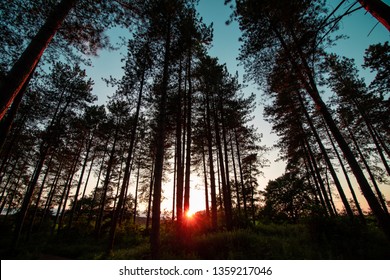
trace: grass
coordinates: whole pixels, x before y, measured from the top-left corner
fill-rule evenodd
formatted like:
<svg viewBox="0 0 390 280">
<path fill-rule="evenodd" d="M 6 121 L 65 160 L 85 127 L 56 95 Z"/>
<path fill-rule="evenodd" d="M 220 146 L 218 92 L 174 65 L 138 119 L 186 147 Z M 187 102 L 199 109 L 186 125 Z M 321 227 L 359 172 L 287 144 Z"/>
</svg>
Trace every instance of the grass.
<svg viewBox="0 0 390 280">
<path fill-rule="evenodd" d="M 258 223 L 250 228 L 229 231 L 221 230 L 213 232 L 199 229 L 192 231 L 189 227 L 185 236 L 177 237 L 173 224 L 167 224 L 162 227 L 161 242 L 161 259 L 281 259 L 285 260 L 324 259 L 340 260 L 345 259 L 390 259 L 390 242 L 373 222 L 365 226 L 342 218 L 334 219 L 314 218 L 297 224 Z M 7 255 L 4 246 L 13 235 L 7 234 L 3 235 L 0 240 L 0 251 L 2 259 L 104 259 L 150 259 L 150 251 L 147 231 L 137 226 L 128 224 L 118 229 L 115 250 L 108 257 L 104 254 L 107 243 L 107 237 L 95 238 L 92 234 L 85 231 L 76 231 L 65 232 L 61 235 L 52 237 L 44 234 L 33 235 L 29 242 L 22 243 L 17 253 L 13 256 Z"/>
</svg>

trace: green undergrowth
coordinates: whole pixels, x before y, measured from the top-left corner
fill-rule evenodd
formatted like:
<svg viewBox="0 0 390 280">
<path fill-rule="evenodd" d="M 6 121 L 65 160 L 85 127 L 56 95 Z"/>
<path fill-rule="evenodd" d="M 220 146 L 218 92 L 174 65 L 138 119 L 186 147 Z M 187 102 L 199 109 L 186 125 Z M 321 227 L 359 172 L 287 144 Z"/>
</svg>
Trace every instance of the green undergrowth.
<svg viewBox="0 0 390 280">
<path fill-rule="evenodd" d="M 390 259 L 390 243 L 383 233 L 374 224 L 362 225 L 357 222 L 352 222 L 343 218 L 337 219 L 313 219 L 297 224 L 269 224 L 259 223 L 250 228 L 201 234 L 189 237 L 179 246 L 177 242 L 165 243 L 162 258 L 173 259 L 269 259 L 280 260 L 293 259 L 297 260 L 314 259 L 336 260 L 351 259 Z"/>
<path fill-rule="evenodd" d="M 241 229 L 212 231 L 187 228 L 187 233 L 178 236 L 174 224 L 163 224 L 161 234 L 161 259 L 276 259 L 285 260 L 294 259 L 298 260 L 313 259 L 337 260 L 350 259 L 390 259 L 390 242 L 372 221 L 365 225 L 342 218 L 335 219 L 313 218 L 298 224 L 279 223 L 258 223 L 250 227 Z M 116 238 L 115 248 L 110 254 L 106 256 L 107 232 L 98 238 L 86 229 L 82 231 L 73 230 L 64 232 L 54 236 L 47 234 L 33 234 L 28 241 L 23 241 L 16 252 L 10 256 L 5 249 L 13 234 L 5 234 L 0 240 L 0 251 L 2 259 L 118 259 L 150 259 L 151 257 L 148 234 L 143 228 L 129 224 L 119 227 Z"/>
</svg>

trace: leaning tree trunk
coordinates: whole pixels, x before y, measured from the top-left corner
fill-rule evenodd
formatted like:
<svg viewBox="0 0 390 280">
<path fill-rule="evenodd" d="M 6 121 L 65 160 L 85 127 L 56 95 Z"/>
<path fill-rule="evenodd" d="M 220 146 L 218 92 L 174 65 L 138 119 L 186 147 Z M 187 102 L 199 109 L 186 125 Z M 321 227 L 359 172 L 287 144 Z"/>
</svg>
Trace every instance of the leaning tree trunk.
<svg viewBox="0 0 390 280">
<path fill-rule="evenodd" d="M 236 194 L 237 204 L 238 213 L 238 217 L 241 218 L 241 207 L 239 189 L 238 178 L 237 173 L 235 161 L 234 149 L 232 136 L 230 133 L 230 140 L 229 138 L 230 143 L 231 153 L 233 167 L 234 177 L 234 181 Z"/>
<path fill-rule="evenodd" d="M 346 180 L 347 184 L 349 188 L 355 204 L 357 210 L 359 214 L 360 221 L 364 224 L 365 224 L 365 220 L 363 212 L 361 208 L 355 192 L 353 188 L 352 184 L 347 171 L 345 167 L 341 157 L 334 142 L 326 125 L 325 123 L 324 126 L 326 130 L 327 135 L 331 143 L 333 150 L 334 150 L 339 162 Z"/>
<path fill-rule="evenodd" d="M 320 188 L 319 189 L 320 195 L 322 192 L 322 196 L 325 202 L 327 212 L 328 212 L 330 216 L 335 216 L 336 214 L 333 210 L 331 203 L 322 178 L 315 157 L 311 148 L 308 142 L 308 140 L 306 136 L 305 135 L 304 141 L 305 145 L 304 146 L 308 154 L 307 153 L 307 158 L 309 161 L 315 172 L 313 175 L 314 178 L 316 178 Z M 303 130 L 302 126 L 301 129 Z"/>
<path fill-rule="evenodd" d="M 359 3 L 370 13 L 380 22 L 390 31 L 390 8 L 384 1 L 378 0 L 358 0 Z"/>
<path fill-rule="evenodd" d="M 244 180 L 242 164 L 240 149 L 238 138 L 238 133 L 236 128 L 234 132 L 235 136 L 236 150 L 238 163 L 240 178 L 240 182 L 243 198 L 243 208 L 246 221 L 248 220 L 247 200 L 246 191 L 245 193 L 244 186 Z"/>
<path fill-rule="evenodd" d="M 332 193 L 331 189 L 330 184 L 328 173 L 328 166 L 326 166 L 325 169 L 325 177 L 327 188 L 329 195 L 330 201 L 334 212 L 337 214 L 338 212 L 334 202 Z"/>
<path fill-rule="evenodd" d="M 317 142 L 323 156 L 331 174 L 337 189 L 339 193 L 340 197 L 348 215 L 352 220 L 354 216 L 354 215 L 352 210 L 346 197 L 345 193 L 343 189 L 336 173 L 331 162 L 327 152 L 316 129 L 308 112 L 306 108 L 302 97 L 300 93 L 299 92 L 297 93 L 301 108 L 306 118 Z"/>
<path fill-rule="evenodd" d="M 390 176 L 390 167 L 384 155 L 383 150 L 381 146 L 380 139 L 378 138 L 378 134 L 372 124 L 367 114 L 360 104 L 356 98 L 352 98 L 352 102 L 355 106 L 359 113 L 363 119 L 364 123 L 365 123 L 368 131 L 375 145 L 376 149 L 389 176 Z M 387 146 L 383 145 L 384 149 Z"/>
<path fill-rule="evenodd" d="M 280 32 L 273 26 L 273 31 L 278 38 L 283 48 L 286 52 L 289 60 L 301 83 L 314 102 L 318 111 L 323 117 L 350 166 L 352 171 L 353 172 L 362 192 L 379 223 L 386 235 L 390 240 L 390 217 L 384 211 L 371 188 L 358 162 L 349 146 L 337 126 L 329 110 L 321 97 L 311 70 L 301 48 L 297 42 L 296 44 L 300 62 L 298 63 Z"/>
<path fill-rule="evenodd" d="M 22 100 L 24 94 L 26 90 L 36 68 L 36 65 L 29 75 L 20 91 L 16 96 L 6 115 L 0 122 L 0 151 L 2 150 L 3 146 L 11 128 L 16 115 Z"/>
<path fill-rule="evenodd" d="M 69 12 L 78 1 L 79 0 L 62 0 L 51 13 L 45 23 L 32 40 L 21 56 L 6 76 L 0 82 L 0 120 L 2 120 L 5 114 L 23 87 L 39 61 L 45 50 L 62 24 Z"/>
<path fill-rule="evenodd" d="M 23 227 L 27 214 L 35 189 L 39 177 L 41 173 L 42 168 L 46 160 L 49 149 L 49 145 L 45 142 L 43 142 L 41 147 L 40 158 L 34 171 L 33 177 L 30 182 L 26 193 L 24 197 L 22 205 L 17 217 L 16 226 L 14 232 L 14 237 L 12 246 L 13 250 L 17 248 L 19 242 Z"/>
<path fill-rule="evenodd" d="M 12 186 L 8 187 L 8 186 L 13 178 L 14 174 L 15 171 L 18 164 L 18 162 L 19 156 L 15 161 L 11 169 L 9 173 L 8 171 L 8 177 L 4 185 L 3 184 L 3 189 L 0 200 L 1 205 L 0 209 L 0 213 L 2 213 L 4 207 L 6 202 L 6 198 L 11 187 Z M 1 185 L 1 180 L 0 183 Z"/>
<path fill-rule="evenodd" d="M 35 204 L 34 210 L 30 223 L 28 234 L 26 239 L 29 240 L 30 237 L 33 231 L 33 226 L 34 228 L 35 221 L 39 208 L 39 204 L 41 200 L 42 195 L 49 172 L 51 168 L 51 163 L 53 158 L 53 154 L 50 158 L 48 163 L 47 164 L 47 168 L 44 176 L 42 180 L 41 184 Z"/>
<path fill-rule="evenodd" d="M 314 177 L 314 172 L 313 168 L 311 164 L 307 158 L 307 153 L 306 149 L 302 143 L 301 146 L 304 150 L 304 154 L 303 160 L 305 165 L 307 181 L 310 187 L 311 187 L 312 193 L 314 196 L 316 205 L 319 207 L 320 203 L 324 210 L 326 207 L 324 199 L 320 190 L 320 188 L 317 180 L 315 176 Z M 311 178 L 313 178 L 314 182 L 314 183 L 311 182 Z"/>
<path fill-rule="evenodd" d="M 360 157 L 362 162 L 365 167 L 368 174 L 372 182 L 378 198 L 382 206 L 384 211 L 389 215 L 389 214 L 385 199 L 384 199 L 383 195 L 380 190 L 375 177 L 371 170 L 371 168 L 362 152 L 356 139 L 349 127 L 347 129 L 352 140 Z"/>
<path fill-rule="evenodd" d="M 389 216 L 385 213 L 377 199 L 355 157 L 347 143 L 341 133 L 333 119 L 327 107 L 321 98 L 317 90 L 311 94 L 313 99 L 314 100 L 319 111 L 323 116 L 329 128 L 343 153 L 349 164 L 357 180 L 362 192 L 366 199 L 369 205 L 381 226 L 388 237 L 390 238 L 390 220 Z"/>
</svg>

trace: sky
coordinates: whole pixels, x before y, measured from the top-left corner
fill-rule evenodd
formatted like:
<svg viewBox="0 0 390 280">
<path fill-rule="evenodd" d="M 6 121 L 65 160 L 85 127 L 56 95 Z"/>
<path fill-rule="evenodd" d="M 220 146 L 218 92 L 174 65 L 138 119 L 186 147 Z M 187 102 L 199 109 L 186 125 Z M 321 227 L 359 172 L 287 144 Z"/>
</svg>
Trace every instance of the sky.
<svg viewBox="0 0 390 280">
<path fill-rule="evenodd" d="M 206 24 L 213 22 L 214 34 L 212 46 L 209 51 L 210 55 L 219 59 L 219 63 L 226 65 L 231 74 L 238 72 L 241 83 L 244 72 L 243 68 L 236 59 L 239 55 L 240 41 L 239 43 L 240 32 L 237 21 L 229 25 L 225 24 L 232 12 L 230 8 L 224 5 L 224 0 L 200 0 L 197 10 Z M 364 51 L 370 44 L 384 42 L 390 39 L 389 33 L 381 24 L 377 24 L 377 20 L 362 9 L 343 19 L 338 33 L 347 34 L 349 38 L 338 42 L 329 52 L 334 52 L 356 60 L 357 65 L 362 65 Z M 116 51 L 101 51 L 98 57 L 92 59 L 92 67 L 87 67 L 87 73 L 95 82 L 94 93 L 99 97 L 99 103 L 103 104 L 107 101 L 107 97 L 114 93 L 115 89 L 107 87 L 101 78 L 107 78 L 111 75 L 116 78 L 121 78 L 123 64 L 120 60 L 126 55 L 126 47 Z M 278 139 L 271 129 L 271 124 L 263 120 L 263 108 L 261 96 L 261 90 L 255 85 L 249 84 L 243 89 L 246 94 L 254 93 L 258 96 L 257 101 L 257 106 L 253 123 L 263 135 L 261 144 L 271 147 Z M 269 180 L 275 179 L 284 173 L 285 163 L 277 160 L 279 150 L 274 149 L 266 155 L 270 161 L 269 166 L 262 169 L 264 176 L 259 179 L 260 188 L 264 188 Z M 192 184 L 193 188 L 191 194 L 191 210 L 195 211 L 204 209 L 204 197 L 201 180 L 193 178 Z M 171 209 L 172 205 L 171 182 L 166 182 L 164 195 L 167 199 L 163 203 L 163 208 Z M 123 36 L 123 31 L 119 29 L 113 29 L 109 33 L 113 42 L 118 42 L 119 36 Z M 329 9 L 336 7 L 341 0 L 328 0 Z M 366 70 L 362 70 L 361 75 L 369 81 L 373 76 Z M 386 192 L 388 199 L 390 199 L 390 192 Z M 390 0 L 383 1 L 390 5 Z"/>
</svg>

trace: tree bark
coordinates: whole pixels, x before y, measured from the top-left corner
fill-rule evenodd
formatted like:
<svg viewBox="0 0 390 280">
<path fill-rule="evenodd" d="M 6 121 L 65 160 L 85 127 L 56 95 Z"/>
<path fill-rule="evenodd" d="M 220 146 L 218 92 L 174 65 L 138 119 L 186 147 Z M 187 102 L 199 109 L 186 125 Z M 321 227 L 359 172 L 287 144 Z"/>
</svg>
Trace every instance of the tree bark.
<svg viewBox="0 0 390 280">
<path fill-rule="evenodd" d="M 217 206 L 216 189 L 215 178 L 214 163 L 212 147 L 213 147 L 212 138 L 211 118 L 210 101 L 208 93 L 206 93 L 206 120 L 207 140 L 208 156 L 210 172 L 210 183 L 211 205 L 211 220 L 212 228 L 215 229 L 217 228 Z"/>
<path fill-rule="evenodd" d="M 176 191 L 176 209 L 177 221 L 180 227 L 182 222 L 183 214 L 183 195 L 184 191 L 183 187 L 184 179 L 184 172 L 182 162 L 182 108 L 181 110 L 182 104 L 182 95 L 181 91 L 182 77 L 182 62 L 180 59 L 179 63 L 178 92 L 178 98 L 177 102 L 178 106 L 176 108 L 176 172 L 177 176 L 176 183 L 177 184 Z"/>
<path fill-rule="evenodd" d="M 40 155 L 40 158 L 37 164 L 32 178 L 30 182 L 26 193 L 24 197 L 20 211 L 18 214 L 16 225 L 14 232 L 14 237 L 12 246 L 12 250 L 15 250 L 17 248 L 22 232 L 23 227 L 27 214 L 31 201 L 36 185 L 46 158 L 49 151 L 49 147 L 46 143 L 42 143 Z"/>
<path fill-rule="evenodd" d="M 308 159 L 307 151 L 303 143 L 301 146 L 302 147 L 304 151 L 304 155 L 303 160 L 305 165 L 306 173 L 307 180 L 309 185 L 311 186 L 312 192 L 315 198 L 316 205 L 319 205 L 320 203 L 324 210 L 326 207 L 321 191 L 319 190 L 319 186 L 317 180 L 317 179 L 314 175 L 314 171 L 310 161 Z M 312 177 L 314 181 L 314 186 L 311 180 Z"/>
<path fill-rule="evenodd" d="M 329 130 L 326 125 L 327 124 L 324 124 L 325 130 L 326 128 L 327 135 L 331 143 L 332 147 L 335 152 L 341 167 L 347 183 L 354 201 L 356 208 L 359 214 L 359 217 L 362 223 L 365 224 L 365 220 L 363 212 L 361 208 L 355 192 L 353 188 L 352 184 L 348 175 L 348 173 L 345 167 L 341 157 L 333 140 L 330 134 Z"/>
<path fill-rule="evenodd" d="M 96 157 L 96 151 L 95 151 L 92 157 L 89 169 L 86 180 L 84 184 L 84 187 L 82 195 L 80 200 L 83 201 L 85 196 L 89 181 L 90 177 L 93 167 L 94 161 Z M 80 213 L 82 209 L 82 204 L 80 204 L 79 208 L 77 210 L 78 214 L 76 218 L 76 220 L 77 220 L 81 213 Z"/>
<path fill-rule="evenodd" d="M 79 0 L 62 0 L 53 10 L 44 24 L 32 40 L 29 45 L 7 75 L 0 82 L 0 120 L 2 120 L 5 114 L 12 103 L 23 87 L 39 61 L 45 50 L 60 27 L 70 11 Z"/>
<path fill-rule="evenodd" d="M 137 175 L 135 191 L 134 198 L 134 215 L 133 222 L 135 225 L 136 221 L 137 213 L 138 201 L 138 197 L 139 181 L 140 177 L 141 161 L 140 156 L 139 154 L 137 170 Z"/>
<path fill-rule="evenodd" d="M 352 171 L 353 172 L 362 192 L 379 223 L 386 235 L 390 240 L 390 217 L 385 213 L 377 199 L 355 157 L 336 124 L 326 105 L 323 101 L 316 85 L 311 69 L 306 60 L 301 48 L 297 46 L 297 50 L 300 58 L 300 66 L 293 56 L 288 46 L 279 31 L 273 26 L 273 30 L 287 54 L 290 62 L 297 75 L 297 77 L 311 97 L 315 104 L 318 111 L 323 117 L 350 166 Z"/>
<path fill-rule="evenodd" d="M 371 168 L 368 163 L 362 152 L 356 139 L 349 127 L 347 129 L 360 157 L 362 161 L 371 180 L 375 190 L 380 203 L 381 203 L 383 209 L 388 216 L 389 212 L 387 207 L 386 202 L 380 190 L 375 177 L 371 170 Z"/>
<path fill-rule="evenodd" d="M 359 3 L 370 13 L 381 23 L 383 24 L 388 31 L 390 31 L 390 8 L 384 1 L 378 0 L 358 0 Z"/>
<path fill-rule="evenodd" d="M 225 172 L 226 180 L 226 196 L 227 212 L 229 216 L 229 222 L 228 229 L 232 229 L 233 225 L 232 201 L 231 192 L 229 165 L 228 149 L 227 134 L 225 126 L 225 124 L 222 124 L 222 137 L 224 149 Z M 226 208 L 225 206 L 225 210 L 226 212 Z"/>
<path fill-rule="evenodd" d="M 233 167 L 234 177 L 235 190 L 236 192 L 237 202 L 238 216 L 240 219 L 241 215 L 241 204 L 240 199 L 239 188 L 237 172 L 236 168 L 234 151 L 233 140 L 231 135 L 230 133 L 230 138 L 231 154 Z"/>
<path fill-rule="evenodd" d="M 188 84 L 187 105 L 187 109 L 186 134 L 187 132 L 186 141 L 186 167 L 185 174 L 184 197 L 184 213 L 188 213 L 190 206 L 190 187 L 191 165 L 191 140 L 192 129 L 191 125 L 192 123 L 191 119 L 192 115 L 192 92 L 191 69 L 191 61 L 192 59 L 191 46 L 189 47 L 188 62 L 188 67 L 187 74 Z"/>
<path fill-rule="evenodd" d="M 74 158 L 73 165 L 70 171 L 70 177 L 67 184 L 67 190 L 64 201 L 63 205 L 63 209 L 61 214 L 58 227 L 57 234 L 62 230 L 62 225 L 64 224 L 64 220 L 66 213 L 67 202 L 68 202 L 70 191 L 72 187 L 72 184 L 74 176 L 76 173 L 79 162 L 80 156 L 81 156 L 81 152 L 83 145 L 84 144 L 81 144 L 79 149 L 77 150 Z"/>
<path fill-rule="evenodd" d="M 42 180 L 38 195 L 35 203 L 34 212 L 30 222 L 29 230 L 28 232 L 27 239 L 28 241 L 30 237 L 32 232 L 33 232 L 34 223 L 35 223 L 36 216 L 38 212 L 39 207 L 39 203 L 41 199 L 45 184 L 45 183 L 51 167 L 51 163 L 53 158 L 53 154 L 50 158 L 48 163 L 47 164 L 47 168 L 44 176 Z"/>
<path fill-rule="evenodd" d="M 203 144 L 201 148 L 202 150 L 202 154 L 203 170 L 204 176 L 205 194 L 205 198 L 206 216 L 209 221 L 210 214 L 209 199 L 208 184 L 207 177 L 206 158 L 204 149 L 204 145 Z"/>
<path fill-rule="evenodd" d="M 328 174 L 328 168 L 326 165 L 325 172 L 325 177 L 326 183 L 328 190 L 330 200 L 334 213 L 336 213 L 336 217 L 338 214 L 338 212 L 334 202 L 332 193 L 330 184 Z"/>
<path fill-rule="evenodd" d="M 100 237 L 102 224 L 104 215 L 104 210 L 107 197 L 108 185 L 109 187 L 111 172 L 113 167 L 116 144 L 118 140 L 119 127 L 117 127 L 115 132 L 114 139 L 110 153 L 109 160 L 108 159 L 107 169 L 102 189 L 103 189 L 102 200 L 101 198 L 99 213 L 98 217 L 97 217 L 95 229 L 97 238 L 98 237 Z"/>
<path fill-rule="evenodd" d="M 171 42 L 171 21 L 168 19 L 166 30 L 164 62 L 163 71 L 163 75 L 161 93 L 159 104 L 156 139 L 156 155 L 154 173 L 154 188 L 153 195 L 152 218 L 152 228 L 150 240 L 151 242 L 151 249 L 152 257 L 156 259 L 159 258 L 160 252 L 160 224 L 161 202 L 162 181 L 165 147 L 166 125 L 166 107 L 168 92 L 168 85 Z"/>
<path fill-rule="evenodd" d="M 221 140 L 219 123 L 217 115 L 217 112 L 215 112 L 214 117 L 215 135 L 219 158 L 219 164 L 221 181 L 222 185 L 223 203 L 224 208 L 225 212 L 225 220 L 226 226 L 228 230 L 232 229 L 232 225 L 231 204 L 231 200 L 229 200 L 228 187 L 226 180 L 227 177 L 225 171 L 225 167 L 223 153 L 223 149 Z"/>
<path fill-rule="evenodd" d="M 240 181 L 243 198 L 243 207 L 244 213 L 246 220 L 248 219 L 247 202 L 247 198 L 246 193 L 244 187 L 244 180 L 243 173 L 241 156 L 238 138 L 238 134 L 237 130 L 234 131 L 235 135 L 235 138 L 237 154 L 238 162 L 240 177 Z"/>
<path fill-rule="evenodd" d="M 91 221 L 93 217 L 93 210 L 95 206 L 96 195 L 98 190 L 98 185 L 99 187 L 100 180 L 104 165 L 105 158 L 108 151 L 108 146 L 110 138 L 108 136 L 106 142 L 104 146 L 104 151 L 101 162 L 99 170 L 99 173 L 97 177 L 97 181 L 95 186 L 91 203 L 90 208 L 89 214 L 88 216 L 87 223 L 88 225 Z"/>
<path fill-rule="evenodd" d="M 40 229 L 46 220 L 46 218 L 50 210 L 54 196 L 55 195 L 58 184 L 58 181 L 60 177 L 63 165 L 63 161 L 61 161 L 55 176 L 51 185 L 45 205 L 44 210 L 40 223 Z"/>
<path fill-rule="evenodd" d="M 20 91 L 16 96 L 12 103 L 8 112 L 3 119 L 0 120 L 0 151 L 2 150 L 3 146 L 8 135 L 11 129 L 16 115 L 23 98 L 23 96 L 27 89 L 30 81 L 36 68 L 36 65 L 29 75 Z"/>
<path fill-rule="evenodd" d="M 345 193 L 341 185 L 337 175 L 334 169 L 327 152 L 316 129 L 308 112 L 303 101 L 303 99 L 300 93 L 298 92 L 297 94 L 301 107 L 306 118 L 317 142 L 319 146 L 324 159 L 328 167 L 333 179 L 340 196 L 340 197 L 348 215 L 352 220 L 354 216 L 353 212 L 345 195 Z"/>
<path fill-rule="evenodd" d="M 320 188 L 319 190 L 321 191 L 324 201 L 325 201 L 326 209 L 330 216 L 335 216 L 336 214 L 333 210 L 331 203 L 329 199 L 329 196 L 327 192 L 316 161 L 315 157 L 311 148 L 309 145 L 306 135 L 305 138 L 305 149 L 306 147 L 308 153 L 308 157 L 307 157 L 314 169 L 318 184 L 319 184 Z"/>
<path fill-rule="evenodd" d="M 114 246 L 115 237 L 116 229 L 119 217 L 123 207 L 125 201 L 125 197 L 127 186 L 129 185 L 131 169 L 131 162 L 132 162 L 134 146 L 138 127 L 140 111 L 142 99 L 144 82 L 145 74 L 145 69 L 143 69 L 140 84 L 140 88 L 138 96 L 137 105 L 134 119 L 134 123 L 132 127 L 130 139 L 130 143 L 127 156 L 125 167 L 125 172 L 121 188 L 117 207 L 116 207 L 113 218 L 111 224 L 109 240 L 108 252 L 107 253 L 111 252 Z"/>
<path fill-rule="evenodd" d="M 155 159 L 153 159 L 153 161 L 150 176 L 149 194 L 148 201 L 147 215 L 146 222 L 146 229 L 149 230 L 150 223 L 150 219 L 152 206 L 153 190 L 154 182 L 154 163 Z"/>
<path fill-rule="evenodd" d="M 73 205 L 72 207 L 68 225 L 68 228 L 71 228 L 74 216 L 76 213 L 77 208 L 78 210 L 78 198 L 82 182 L 89 157 L 89 154 L 91 150 L 93 138 L 94 138 L 93 133 L 94 132 L 90 132 L 93 134 L 90 137 L 89 141 L 88 141 L 86 153 L 84 161 L 80 175 L 79 181 L 77 185 L 76 191 L 74 196 Z"/>
</svg>

